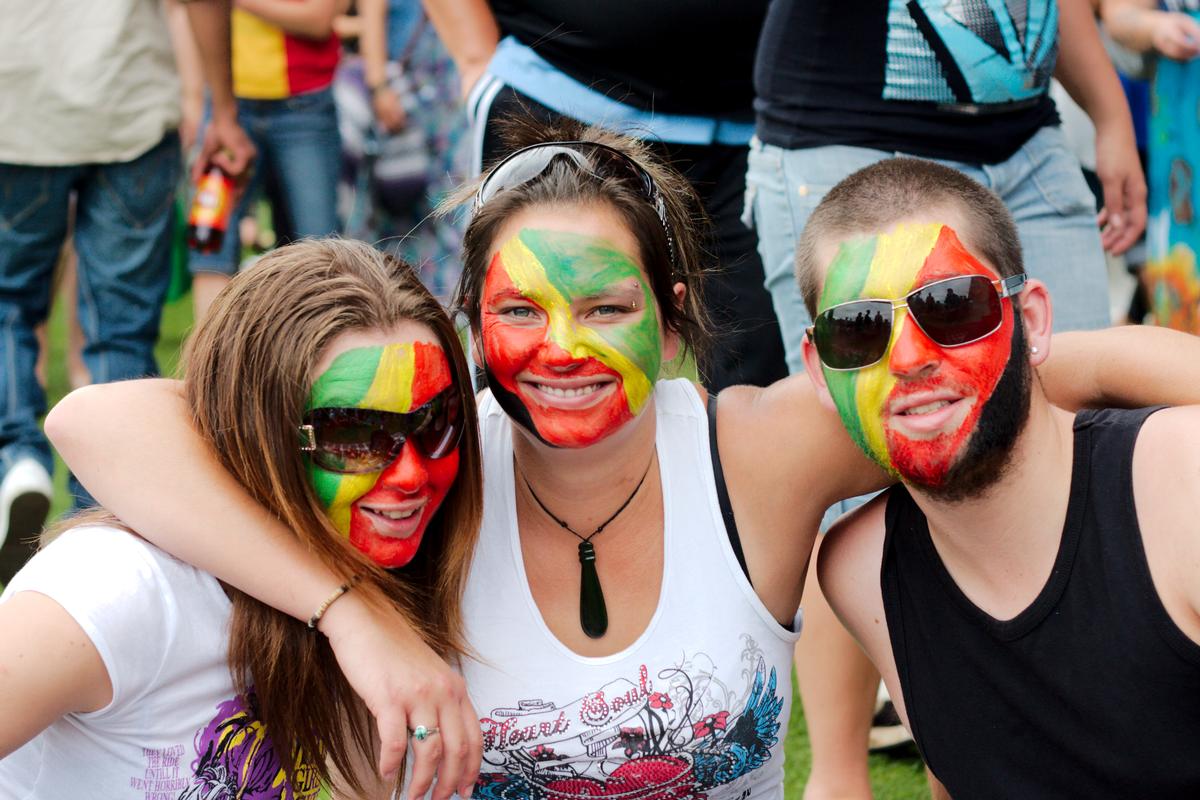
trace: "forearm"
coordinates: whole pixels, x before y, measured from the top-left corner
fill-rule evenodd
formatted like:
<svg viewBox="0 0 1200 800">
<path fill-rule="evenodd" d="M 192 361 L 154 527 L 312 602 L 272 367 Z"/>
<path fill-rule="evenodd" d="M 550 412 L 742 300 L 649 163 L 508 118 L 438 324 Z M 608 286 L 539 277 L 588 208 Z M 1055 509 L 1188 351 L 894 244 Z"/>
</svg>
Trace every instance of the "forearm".
<svg viewBox="0 0 1200 800">
<path fill-rule="evenodd" d="M 46 432 L 71 469 L 98 500 L 155 545 L 297 619 L 305 620 L 342 581 L 306 550 L 282 524 L 256 503 L 220 464 L 190 423 L 187 407 L 178 382 L 157 380 L 124 382 L 86 387 L 65 397 L 46 418 Z M 107 420 L 105 425 L 92 424 L 95 419 Z"/>
<path fill-rule="evenodd" d="M 500 38 L 499 27 L 490 7 L 486 0 L 424 0 L 425 9 L 438 34 L 454 61 L 461 75 L 476 75 L 482 72 L 492 57 Z"/>
<path fill-rule="evenodd" d="M 1055 404 L 1070 410 L 1086 407 L 1137 407 L 1160 404 L 1183 405 L 1200 403 L 1200 337 L 1154 326 L 1124 326 L 1097 331 L 1065 333 L 1053 336 L 1049 358 L 1038 370 L 1048 398 Z"/>
<path fill-rule="evenodd" d="M 386 81 L 386 66 L 388 61 L 387 42 L 387 0 L 359 0 L 357 7 L 361 26 L 361 30 L 359 42 L 361 55 L 363 60 L 366 85 L 373 88 L 381 85 Z"/>
<path fill-rule="evenodd" d="M 1089 116 L 1098 131 L 1109 126 L 1123 126 L 1133 128 L 1127 103 L 1118 78 L 1101 41 L 1091 6 L 1084 0 L 1060 0 L 1059 53 L 1055 74 L 1071 96 Z"/>
<path fill-rule="evenodd" d="M 237 7 L 254 15 L 278 27 L 287 33 L 314 40 L 322 40 L 329 37 L 333 30 L 333 20 L 342 4 L 337 0 L 235 0 Z"/>
<path fill-rule="evenodd" d="M 214 120 L 236 121 L 236 101 L 233 93 L 230 34 L 230 0 L 199 0 L 187 3 L 188 16 L 197 50 L 200 56 L 205 80 L 208 86 Z"/>
<path fill-rule="evenodd" d="M 185 104 L 202 103 L 204 94 L 204 66 L 189 24 L 186 11 L 177 0 L 167 0 L 167 23 L 181 84 L 181 91 Z"/>
<path fill-rule="evenodd" d="M 1148 3 L 1137 0 L 1104 0 L 1101 5 L 1101 15 L 1107 31 L 1113 40 L 1127 48 L 1139 52 L 1146 52 L 1153 49 L 1153 38 L 1156 19 L 1161 12 Z"/>
</svg>

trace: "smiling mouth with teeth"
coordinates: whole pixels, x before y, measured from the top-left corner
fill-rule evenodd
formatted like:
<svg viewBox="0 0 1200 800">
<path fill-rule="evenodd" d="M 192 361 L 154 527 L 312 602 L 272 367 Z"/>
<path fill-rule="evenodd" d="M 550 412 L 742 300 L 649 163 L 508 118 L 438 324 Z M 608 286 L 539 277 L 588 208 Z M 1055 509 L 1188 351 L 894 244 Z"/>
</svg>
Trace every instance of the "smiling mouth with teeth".
<svg viewBox="0 0 1200 800">
<path fill-rule="evenodd" d="M 364 509 L 370 513 L 384 517 L 390 520 L 403 520 L 411 518 L 421 510 L 421 506 L 403 511 L 397 510 L 388 510 L 368 508 Z"/>
<path fill-rule="evenodd" d="M 902 416 L 927 414 L 932 413 L 946 406 L 951 404 L 951 400 L 939 400 L 933 402 L 909 408 L 900 413 Z"/>
<path fill-rule="evenodd" d="M 553 397 L 572 398 L 590 395 L 598 391 L 608 385 L 606 381 L 574 388 L 562 388 L 540 383 L 534 383 L 532 384 L 537 390 Z"/>
</svg>

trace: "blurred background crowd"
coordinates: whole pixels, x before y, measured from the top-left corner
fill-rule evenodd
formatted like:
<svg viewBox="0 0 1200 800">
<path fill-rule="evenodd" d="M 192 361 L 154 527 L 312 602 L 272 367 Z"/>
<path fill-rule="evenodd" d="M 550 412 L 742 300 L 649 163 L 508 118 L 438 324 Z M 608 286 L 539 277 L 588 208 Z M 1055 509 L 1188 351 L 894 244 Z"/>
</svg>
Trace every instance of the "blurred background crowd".
<svg viewBox="0 0 1200 800">
<path fill-rule="evenodd" d="M 566 116 L 632 133 L 655 144 L 697 187 L 712 225 L 709 299 L 720 337 L 697 373 L 712 391 L 735 383 L 767 384 L 802 368 L 799 351 L 807 319 L 792 276 L 796 239 L 824 192 L 849 172 L 900 152 L 951 163 L 1000 193 L 1018 221 L 1029 272 L 1047 282 L 1056 301 L 1056 330 L 1153 323 L 1200 334 L 1200 243 L 1194 165 L 1200 153 L 1200 0 L 957 0 L 947 3 L 870 0 L 644 0 L 586 3 L 562 0 L 234 0 L 231 25 L 232 81 L 239 121 L 258 152 L 249 176 L 221 198 L 199 191 L 186 166 L 210 122 L 203 38 L 178 0 L 108 0 L 103 3 L 0 0 L 0 292 L 0 585 L 30 554 L 28 539 L 50 514 L 91 500 L 56 464 L 38 423 L 49 405 L 71 387 L 170 371 L 185 332 L 232 276 L 270 248 L 301 237 L 335 234 L 371 242 L 411 262 L 434 294 L 448 302 L 458 277 L 461 217 L 436 211 L 447 193 L 505 153 L 499 133 L 505 115 Z M 801 684 L 817 761 L 795 779 L 815 798 L 856 769 L 861 755 L 820 747 L 858 734 L 835 729 L 846 716 L 821 712 L 822 680 L 878 680 L 816 668 Z M 893 744 L 885 718 L 875 728 L 876 743 Z M 819 649 L 809 646 L 799 659 L 801 676 Z"/>
</svg>

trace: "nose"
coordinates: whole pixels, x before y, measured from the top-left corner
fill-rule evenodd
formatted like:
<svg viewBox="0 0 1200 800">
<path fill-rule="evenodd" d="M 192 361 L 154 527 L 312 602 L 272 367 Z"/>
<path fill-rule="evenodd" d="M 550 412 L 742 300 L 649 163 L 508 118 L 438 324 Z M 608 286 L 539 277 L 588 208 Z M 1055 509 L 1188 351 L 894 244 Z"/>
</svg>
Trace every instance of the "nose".
<svg viewBox="0 0 1200 800">
<path fill-rule="evenodd" d="M 378 485 L 407 494 L 414 494 L 421 490 L 430 480 L 425 456 L 409 441 L 405 441 L 398 457 L 385 468 L 378 481 Z"/>
<path fill-rule="evenodd" d="M 911 318 L 907 309 L 896 309 L 893 321 L 893 331 L 888 360 L 889 371 L 898 377 L 905 378 L 924 378 L 936 371 L 941 355 L 940 349 Z"/>
<path fill-rule="evenodd" d="M 586 360 L 574 357 L 568 350 L 548 336 L 544 341 L 540 349 L 540 361 L 546 366 L 554 370 L 564 372 L 570 371 L 576 368 Z"/>
</svg>

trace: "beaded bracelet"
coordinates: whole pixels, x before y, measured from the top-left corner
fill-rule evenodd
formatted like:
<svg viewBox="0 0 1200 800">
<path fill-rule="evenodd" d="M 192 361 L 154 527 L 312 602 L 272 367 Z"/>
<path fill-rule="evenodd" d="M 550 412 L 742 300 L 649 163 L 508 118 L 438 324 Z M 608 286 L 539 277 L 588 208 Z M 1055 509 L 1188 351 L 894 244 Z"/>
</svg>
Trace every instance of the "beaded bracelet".
<svg viewBox="0 0 1200 800">
<path fill-rule="evenodd" d="M 315 612 L 309 619 L 307 625 L 308 632 L 318 632 L 318 624 L 330 606 L 352 588 L 359 580 L 359 576 L 355 576 L 338 587 L 329 597 L 324 600 Z"/>
</svg>

